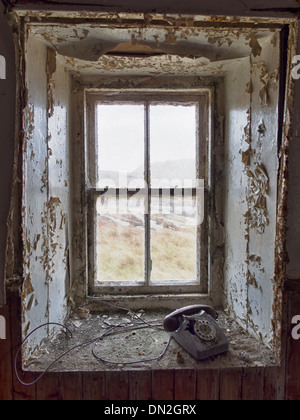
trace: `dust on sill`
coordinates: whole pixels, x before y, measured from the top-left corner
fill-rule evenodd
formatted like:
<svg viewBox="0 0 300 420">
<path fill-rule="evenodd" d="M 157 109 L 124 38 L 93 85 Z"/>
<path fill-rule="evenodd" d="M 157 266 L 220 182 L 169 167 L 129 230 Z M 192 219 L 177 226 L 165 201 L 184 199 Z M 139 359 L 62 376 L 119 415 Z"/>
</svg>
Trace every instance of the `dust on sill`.
<svg viewBox="0 0 300 420">
<path fill-rule="evenodd" d="M 50 370 L 55 372 L 72 371 L 138 370 L 192 369 L 242 367 L 278 366 L 278 361 L 271 350 L 245 332 L 240 326 L 223 312 L 219 312 L 219 323 L 228 337 L 230 345 L 228 353 L 200 362 L 196 360 L 187 353 L 172 339 L 164 356 L 158 360 L 127 365 L 123 362 L 133 362 L 155 358 L 163 352 L 169 339 L 169 334 L 161 329 L 152 329 L 148 328 L 129 331 L 107 337 L 100 340 L 94 345 L 94 343 L 76 348 L 58 361 Z M 111 330 L 112 326 L 125 324 L 129 325 L 135 322 L 130 314 L 118 313 L 96 314 L 87 314 L 87 319 L 82 319 L 75 315 L 69 319 L 67 325 L 73 333 L 72 339 L 64 332 L 60 333 L 54 338 L 44 342 L 37 356 L 26 361 L 23 366 L 26 371 L 40 372 L 46 370 L 52 362 L 69 349 L 100 336 L 106 331 Z M 170 312 L 161 310 L 153 312 L 137 312 L 141 319 L 150 322 L 156 320 L 162 320 Z M 93 345 L 95 354 L 101 358 L 117 364 L 111 364 L 105 363 L 97 359 L 92 353 Z"/>
</svg>

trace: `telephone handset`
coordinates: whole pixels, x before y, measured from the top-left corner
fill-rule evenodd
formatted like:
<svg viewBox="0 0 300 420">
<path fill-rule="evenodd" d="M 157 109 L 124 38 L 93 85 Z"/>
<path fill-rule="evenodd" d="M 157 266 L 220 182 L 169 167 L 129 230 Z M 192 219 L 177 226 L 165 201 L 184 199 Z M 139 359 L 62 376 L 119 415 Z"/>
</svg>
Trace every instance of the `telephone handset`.
<svg viewBox="0 0 300 420">
<path fill-rule="evenodd" d="M 164 320 L 164 329 L 172 334 L 170 335 L 190 354 L 198 360 L 203 360 L 227 352 L 229 348 L 228 339 L 219 325 L 216 321 L 218 314 L 212 307 L 205 305 L 193 305 L 179 309 L 167 316 Z"/>
</svg>

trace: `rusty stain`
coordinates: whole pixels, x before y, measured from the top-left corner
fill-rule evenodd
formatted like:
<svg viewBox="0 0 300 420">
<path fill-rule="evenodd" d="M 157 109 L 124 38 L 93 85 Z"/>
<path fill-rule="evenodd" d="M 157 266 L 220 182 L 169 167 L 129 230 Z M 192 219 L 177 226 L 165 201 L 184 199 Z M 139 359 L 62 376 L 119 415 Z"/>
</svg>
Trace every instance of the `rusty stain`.
<svg viewBox="0 0 300 420">
<path fill-rule="evenodd" d="M 250 271 L 251 270 L 248 270 L 247 275 L 247 283 L 246 283 L 248 287 L 250 285 L 256 289 L 258 289 L 262 290 L 261 287 L 262 286 L 259 286 L 255 277 Z M 249 306 L 248 307 L 249 309 Z"/>
<path fill-rule="evenodd" d="M 41 181 L 42 185 L 40 189 L 41 193 L 43 193 L 47 191 L 48 187 L 48 170 L 47 165 L 42 174 Z"/>
<path fill-rule="evenodd" d="M 24 296 L 26 296 L 34 292 L 34 288 L 33 287 L 31 277 L 29 273 L 24 281 L 23 286 L 23 292 Z"/>
<path fill-rule="evenodd" d="M 27 336 L 28 335 L 31 323 L 29 322 L 28 322 L 25 327 L 24 330 L 24 336 Z"/>
<path fill-rule="evenodd" d="M 241 155 L 242 153 L 242 162 L 245 166 L 249 166 L 250 165 L 251 151 L 252 153 L 251 148 L 250 146 L 246 151 L 242 151 L 240 150 Z"/>
<path fill-rule="evenodd" d="M 38 243 L 41 237 L 41 234 L 37 234 L 36 237 L 36 238 L 33 245 L 33 249 L 36 250 L 37 250 Z"/>
<path fill-rule="evenodd" d="M 251 79 L 246 85 L 246 93 L 251 94 L 253 93 L 253 89 L 252 82 Z"/>
<path fill-rule="evenodd" d="M 30 297 L 26 307 L 27 312 L 28 311 L 30 311 L 33 305 L 34 301 L 34 298 L 35 300 L 33 293 Z"/>
<path fill-rule="evenodd" d="M 249 226 L 259 233 L 264 233 L 265 229 L 269 224 L 269 221 L 267 207 L 267 198 L 269 187 L 269 179 L 265 169 L 262 165 L 256 164 L 256 169 L 252 172 L 249 168 L 247 171 L 247 175 L 250 180 L 250 189 L 249 194 L 247 198 L 249 205 L 249 209 L 246 217 L 248 218 Z"/>
<path fill-rule="evenodd" d="M 48 89 L 48 116 L 49 118 L 53 116 L 54 112 L 54 97 L 55 83 L 53 79 L 53 74 L 55 73 L 56 69 L 56 52 L 51 49 L 48 48 L 47 53 L 48 53 L 47 62 L 47 67 Z"/>
<path fill-rule="evenodd" d="M 258 41 L 256 37 L 252 32 L 250 35 L 250 40 L 249 44 L 251 49 L 251 53 L 252 53 L 254 57 L 260 56 L 262 52 L 262 48 Z"/>
<path fill-rule="evenodd" d="M 176 45 L 177 41 L 177 36 L 175 31 L 168 31 L 165 36 L 165 41 L 167 44 L 171 44 Z"/>
</svg>

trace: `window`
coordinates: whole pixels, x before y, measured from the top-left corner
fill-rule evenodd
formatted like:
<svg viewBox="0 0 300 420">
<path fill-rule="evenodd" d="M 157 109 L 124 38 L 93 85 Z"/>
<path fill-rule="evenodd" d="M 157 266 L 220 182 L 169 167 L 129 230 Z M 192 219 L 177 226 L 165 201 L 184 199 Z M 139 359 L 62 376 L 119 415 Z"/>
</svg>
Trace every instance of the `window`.
<svg viewBox="0 0 300 420">
<path fill-rule="evenodd" d="M 87 118 L 88 122 L 88 153 L 87 178 L 89 249 L 89 276 L 93 292 L 106 291 L 118 293 L 130 290 L 138 293 L 192 291 L 205 292 L 207 288 L 208 239 L 205 218 L 205 199 L 204 186 L 208 184 L 208 92 L 187 93 L 158 92 L 114 94 L 110 93 L 102 94 L 93 92 L 88 94 Z"/>
</svg>

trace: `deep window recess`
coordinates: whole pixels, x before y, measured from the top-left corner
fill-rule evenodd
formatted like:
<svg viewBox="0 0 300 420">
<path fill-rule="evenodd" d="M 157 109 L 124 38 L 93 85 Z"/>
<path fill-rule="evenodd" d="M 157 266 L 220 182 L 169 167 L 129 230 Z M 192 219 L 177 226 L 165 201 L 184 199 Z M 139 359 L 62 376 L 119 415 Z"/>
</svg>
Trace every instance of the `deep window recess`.
<svg viewBox="0 0 300 420">
<path fill-rule="evenodd" d="M 128 292 L 164 292 L 195 291 L 205 293 L 207 289 L 208 238 L 205 188 L 208 184 L 208 93 L 196 94 L 135 94 L 101 95 L 93 93 L 88 94 L 88 176 L 89 184 L 87 188 L 88 203 L 89 259 L 89 273 L 93 291 Z"/>
</svg>

